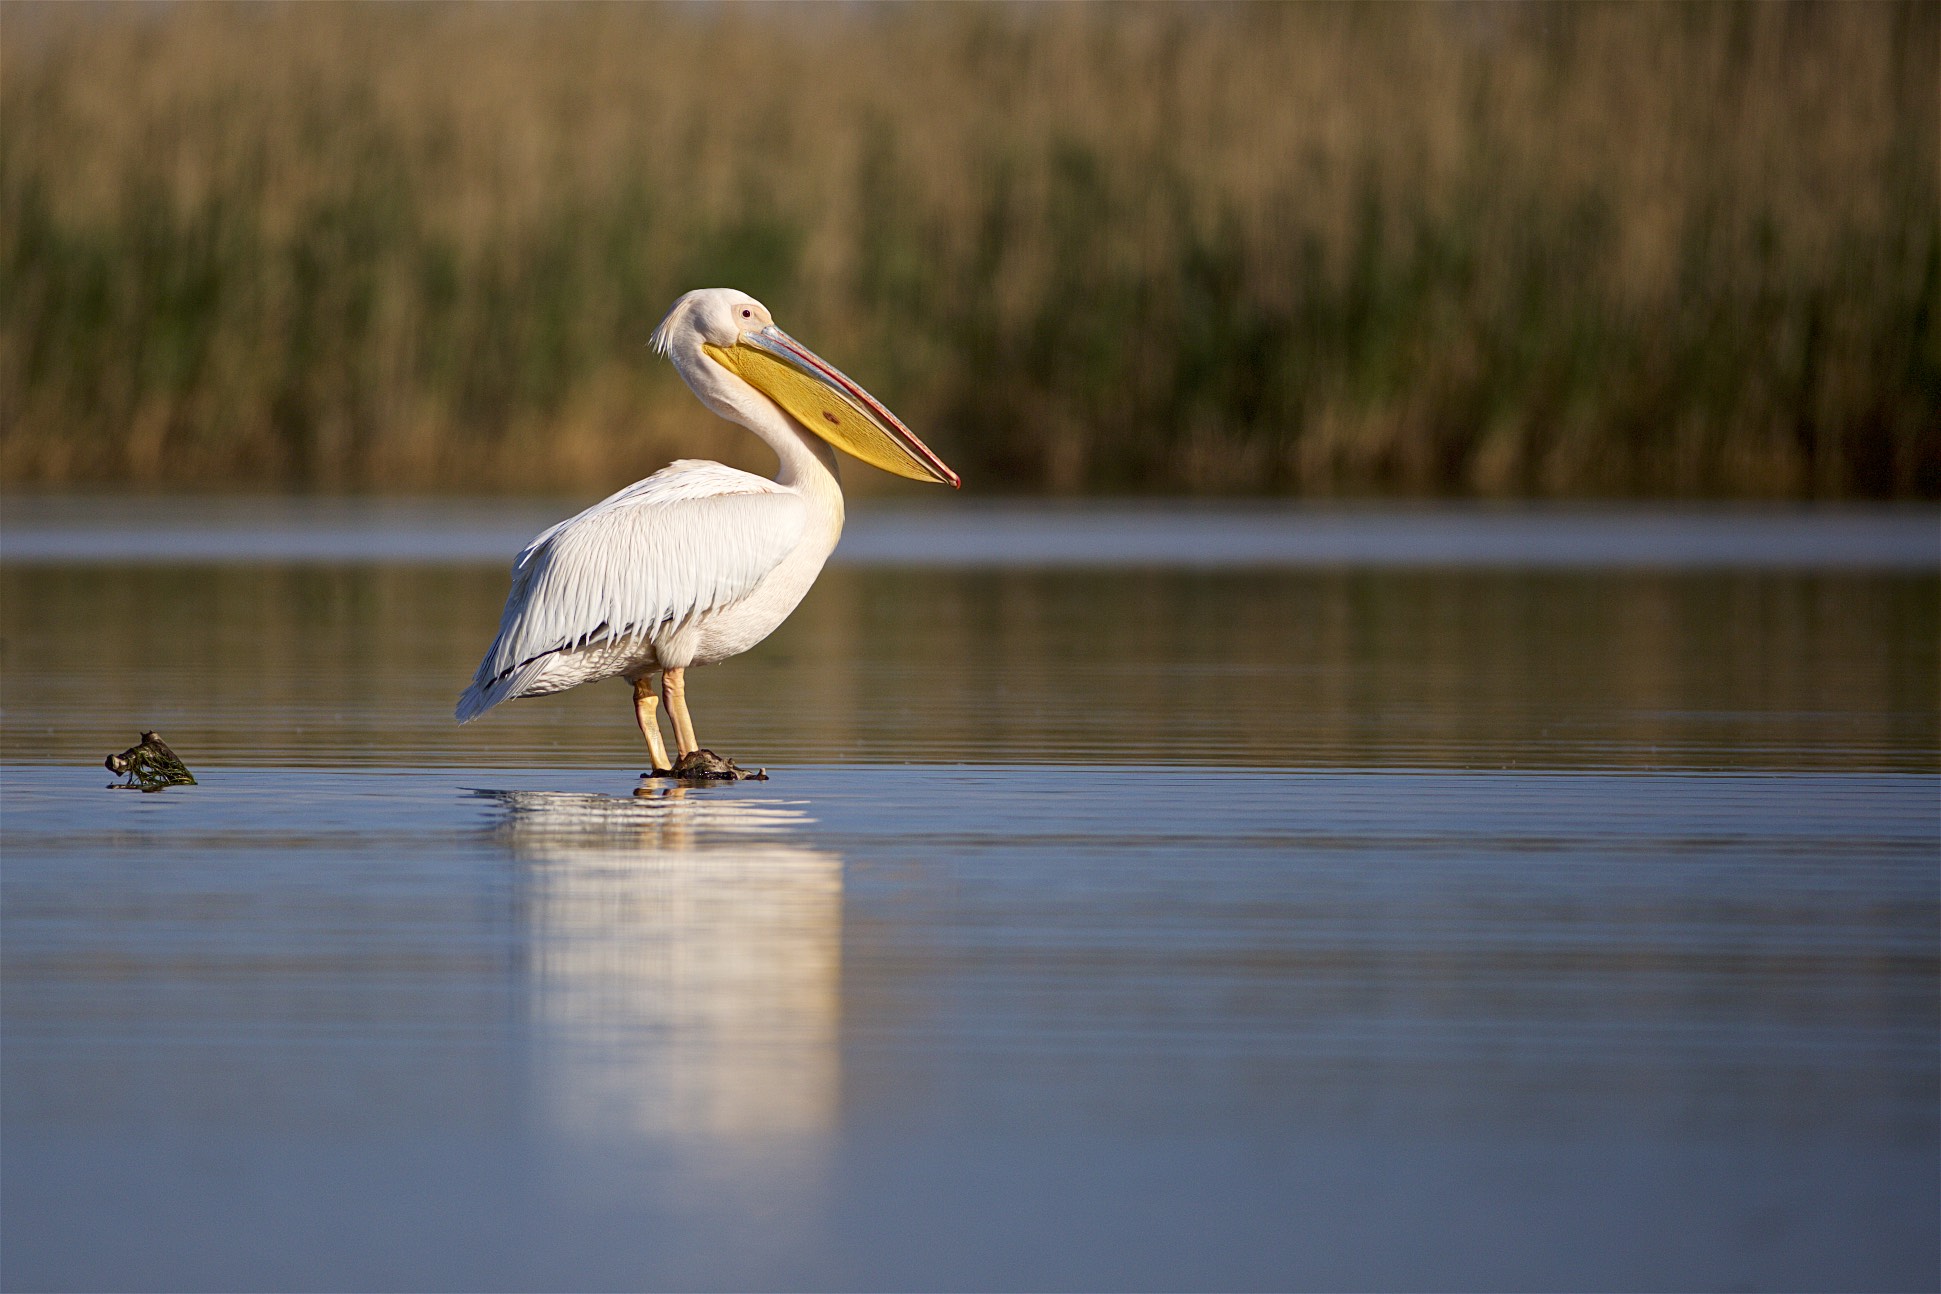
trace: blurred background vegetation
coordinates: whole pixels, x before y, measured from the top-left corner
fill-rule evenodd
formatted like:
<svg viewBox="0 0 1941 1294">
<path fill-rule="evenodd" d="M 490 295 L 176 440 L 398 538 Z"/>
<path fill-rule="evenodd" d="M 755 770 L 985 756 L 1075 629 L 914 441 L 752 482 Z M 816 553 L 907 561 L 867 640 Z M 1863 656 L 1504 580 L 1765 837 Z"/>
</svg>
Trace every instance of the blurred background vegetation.
<svg viewBox="0 0 1941 1294">
<path fill-rule="evenodd" d="M 680 290 L 729 284 L 761 296 L 788 329 L 869 385 L 982 491 L 1777 497 L 1941 496 L 1940 4 L 1181 5 L 1177 6 L 47 5 L 10 0 L 0 12 L 0 465 L 6 484 L 603 491 L 687 454 L 767 468 L 760 446 L 704 414 L 644 342 Z"/>
</svg>

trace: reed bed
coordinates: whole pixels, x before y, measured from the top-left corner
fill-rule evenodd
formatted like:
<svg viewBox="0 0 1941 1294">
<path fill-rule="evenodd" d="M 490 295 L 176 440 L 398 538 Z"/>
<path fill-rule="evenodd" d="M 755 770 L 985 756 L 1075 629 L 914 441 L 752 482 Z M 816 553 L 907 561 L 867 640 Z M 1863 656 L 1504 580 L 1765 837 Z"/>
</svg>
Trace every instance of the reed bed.
<svg viewBox="0 0 1941 1294">
<path fill-rule="evenodd" d="M 728 284 L 760 295 L 791 330 L 866 382 L 982 490 L 1824 497 L 1941 495 L 1940 6 L 1921 4 L 746 6 L 43 5 L 12 0 L 0 12 L 0 464 L 8 486 L 103 482 L 355 489 L 596 489 L 696 451 L 759 467 L 759 449 L 705 415 L 643 344 L 668 303 L 686 287 Z"/>
</svg>

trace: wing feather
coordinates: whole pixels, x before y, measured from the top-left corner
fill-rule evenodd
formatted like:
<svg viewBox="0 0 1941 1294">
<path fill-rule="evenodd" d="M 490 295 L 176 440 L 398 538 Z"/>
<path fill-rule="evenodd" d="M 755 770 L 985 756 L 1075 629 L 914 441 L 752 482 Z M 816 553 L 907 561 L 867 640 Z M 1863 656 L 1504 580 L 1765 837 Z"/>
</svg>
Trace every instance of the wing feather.
<svg viewBox="0 0 1941 1294">
<path fill-rule="evenodd" d="M 557 652 L 601 644 L 619 647 L 664 638 L 707 612 L 745 597 L 800 541 L 806 525 L 806 507 L 798 497 L 768 480 L 711 463 L 680 461 L 540 534 L 517 556 L 499 632 L 455 712 L 462 723 L 535 684 Z"/>
</svg>

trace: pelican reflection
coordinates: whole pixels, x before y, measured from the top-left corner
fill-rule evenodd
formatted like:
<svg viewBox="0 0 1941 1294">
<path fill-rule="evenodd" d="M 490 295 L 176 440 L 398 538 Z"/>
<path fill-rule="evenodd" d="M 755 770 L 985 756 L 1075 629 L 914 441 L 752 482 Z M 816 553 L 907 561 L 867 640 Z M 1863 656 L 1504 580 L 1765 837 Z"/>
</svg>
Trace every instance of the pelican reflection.
<svg viewBox="0 0 1941 1294">
<path fill-rule="evenodd" d="M 790 839 L 810 819 L 801 804 L 674 788 L 640 790 L 634 798 L 537 791 L 488 792 L 507 809 L 501 829 L 528 872 L 532 991 L 541 1056 L 541 1088 L 551 1116 L 569 1134 L 669 1139 L 712 1150 L 763 1146 L 832 1129 L 838 1108 L 842 881 L 840 856 Z"/>
</svg>

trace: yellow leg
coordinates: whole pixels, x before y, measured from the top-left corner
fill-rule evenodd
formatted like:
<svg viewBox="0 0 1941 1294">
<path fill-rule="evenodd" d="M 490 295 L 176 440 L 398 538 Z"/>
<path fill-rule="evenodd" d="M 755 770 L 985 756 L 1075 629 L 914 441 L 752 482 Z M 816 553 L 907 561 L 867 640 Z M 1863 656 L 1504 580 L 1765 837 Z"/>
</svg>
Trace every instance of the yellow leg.
<svg viewBox="0 0 1941 1294">
<path fill-rule="evenodd" d="M 672 769 L 657 721 L 657 701 L 649 675 L 634 680 L 634 700 L 637 722 L 648 747 L 655 771 L 666 771 Z"/>
<path fill-rule="evenodd" d="M 684 669 L 671 668 L 663 671 L 663 690 L 670 718 L 674 726 L 679 753 L 684 756 L 691 753 L 699 748 L 691 718 L 685 701 Z"/>
</svg>

